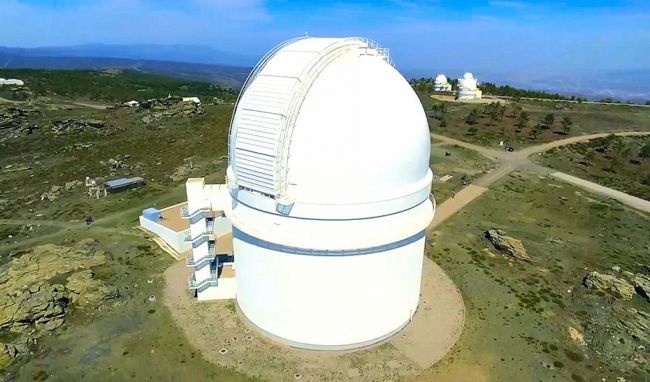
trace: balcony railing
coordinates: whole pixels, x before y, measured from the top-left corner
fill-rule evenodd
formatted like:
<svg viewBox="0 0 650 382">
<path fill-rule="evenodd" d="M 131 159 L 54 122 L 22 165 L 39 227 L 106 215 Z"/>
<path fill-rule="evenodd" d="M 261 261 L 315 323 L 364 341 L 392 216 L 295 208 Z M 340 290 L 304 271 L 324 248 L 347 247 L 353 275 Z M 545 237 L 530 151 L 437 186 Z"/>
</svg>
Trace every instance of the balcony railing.
<svg viewBox="0 0 650 382">
<path fill-rule="evenodd" d="M 186 206 L 181 208 L 181 217 L 184 218 L 191 218 L 199 214 L 208 213 L 206 212 L 211 212 L 211 208 L 206 206 L 198 209 L 190 213 L 189 208 Z"/>
<path fill-rule="evenodd" d="M 199 282 L 197 282 L 194 274 L 190 275 L 188 279 L 188 288 L 191 290 L 198 290 L 200 291 L 205 289 L 205 288 L 218 286 L 218 281 L 216 271 L 213 273 L 211 273 L 210 277 Z"/>
<path fill-rule="evenodd" d="M 185 233 L 184 240 L 186 242 L 192 242 L 193 247 L 195 248 L 204 243 L 204 242 L 214 238 L 214 233 L 206 230 L 206 231 L 201 233 L 195 237 L 192 237 L 190 232 L 189 231 Z"/>
<path fill-rule="evenodd" d="M 200 268 L 206 264 L 211 262 L 215 260 L 216 259 L 216 255 L 214 251 L 214 247 L 211 251 L 210 249 L 207 254 L 201 257 L 202 258 L 195 259 L 195 255 L 191 254 L 186 258 L 186 265 L 189 267 L 193 267 Z"/>
</svg>

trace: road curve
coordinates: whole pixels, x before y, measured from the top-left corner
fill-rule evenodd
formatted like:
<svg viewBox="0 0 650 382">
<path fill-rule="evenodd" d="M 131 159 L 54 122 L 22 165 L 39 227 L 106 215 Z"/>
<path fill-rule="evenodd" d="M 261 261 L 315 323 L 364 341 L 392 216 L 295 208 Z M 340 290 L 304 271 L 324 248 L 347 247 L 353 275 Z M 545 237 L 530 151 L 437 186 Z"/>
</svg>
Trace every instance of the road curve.
<svg viewBox="0 0 650 382">
<path fill-rule="evenodd" d="M 650 132 L 608 132 L 604 133 L 600 133 L 571 137 L 550 142 L 526 148 L 519 152 L 527 156 L 534 154 L 547 151 L 554 148 L 591 140 L 606 137 L 610 135 L 623 136 L 646 136 L 650 135 Z"/>
<path fill-rule="evenodd" d="M 602 186 L 585 180 L 561 173 L 535 163 L 530 160 L 528 156 L 547 151 L 554 148 L 604 137 L 613 134 L 617 136 L 649 136 L 650 132 L 605 132 L 572 137 L 533 146 L 514 152 L 502 151 L 480 146 L 442 135 L 432 133 L 431 137 L 436 140 L 460 146 L 472 150 L 489 158 L 498 160 L 500 166 L 477 179 L 471 184 L 462 189 L 452 197 L 439 204 L 436 216 L 428 229 L 433 229 L 487 191 L 488 186 L 505 177 L 514 171 L 525 167 L 569 182 L 589 191 L 610 197 L 624 204 L 643 211 L 650 212 L 650 202 L 607 187 Z"/>
</svg>

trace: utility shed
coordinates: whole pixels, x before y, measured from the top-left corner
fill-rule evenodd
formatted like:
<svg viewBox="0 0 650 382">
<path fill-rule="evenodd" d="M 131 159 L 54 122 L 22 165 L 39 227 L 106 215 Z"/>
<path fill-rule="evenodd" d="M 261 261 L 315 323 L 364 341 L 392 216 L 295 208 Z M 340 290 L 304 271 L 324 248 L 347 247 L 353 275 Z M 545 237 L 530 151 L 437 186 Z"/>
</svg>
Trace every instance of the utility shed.
<svg viewBox="0 0 650 382">
<path fill-rule="evenodd" d="M 104 183 L 105 188 L 110 192 L 117 192 L 132 188 L 140 187 L 140 186 L 144 185 L 144 178 L 140 177 L 133 177 L 131 178 L 121 178 L 108 181 Z"/>
<path fill-rule="evenodd" d="M 142 216 L 149 220 L 156 222 L 160 221 L 161 214 L 159 210 L 154 208 L 148 208 L 144 210 L 143 209 Z"/>
</svg>

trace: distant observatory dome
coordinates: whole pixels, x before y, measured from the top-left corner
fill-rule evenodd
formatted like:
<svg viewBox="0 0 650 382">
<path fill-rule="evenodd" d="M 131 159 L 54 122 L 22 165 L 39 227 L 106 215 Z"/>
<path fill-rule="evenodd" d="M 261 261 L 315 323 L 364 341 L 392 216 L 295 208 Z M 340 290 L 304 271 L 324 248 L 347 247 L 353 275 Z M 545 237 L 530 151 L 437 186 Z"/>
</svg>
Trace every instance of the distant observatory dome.
<svg viewBox="0 0 650 382">
<path fill-rule="evenodd" d="M 418 307 L 424 247 L 424 231 L 433 217 L 434 207 L 430 193 L 432 173 L 429 168 L 430 142 L 427 120 L 420 101 L 406 80 L 392 67 L 387 51 L 362 38 L 304 38 L 285 42 L 271 52 L 257 65 L 244 86 L 232 121 L 227 176 L 233 208 L 228 214 L 233 226 L 233 240 L 237 273 L 237 300 L 242 312 L 249 321 L 267 335 L 293 346 L 314 349 L 347 349 L 367 345 L 389 337 L 407 324 Z"/>
<path fill-rule="evenodd" d="M 442 74 L 438 74 L 435 79 L 435 83 L 438 84 L 438 83 L 443 84 L 448 82 L 448 80 L 446 76 Z"/>
<path fill-rule="evenodd" d="M 443 92 L 452 90 L 451 84 L 448 83 L 448 80 L 446 76 L 442 74 L 438 74 L 435 79 L 434 84 L 434 90 L 437 91 Z"/>
<path fill-rule="evenodd" d="M 474 78 L 473 74 L 469 72 L 466 72 L 461 79 L 458 80 L 458 99 L 465 100 L 480 99 L 482 96 L 482 92 L 478 88 L 478 82 L 476 78 Z"/>
</svg>

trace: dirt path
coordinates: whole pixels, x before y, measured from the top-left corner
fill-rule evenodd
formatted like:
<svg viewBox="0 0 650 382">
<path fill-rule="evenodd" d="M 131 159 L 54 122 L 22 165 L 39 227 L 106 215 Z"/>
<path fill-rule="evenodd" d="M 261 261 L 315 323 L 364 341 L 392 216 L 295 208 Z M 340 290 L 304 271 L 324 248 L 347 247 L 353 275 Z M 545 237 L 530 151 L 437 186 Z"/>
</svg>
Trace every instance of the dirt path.
<svg viewBox="0 0 650 382">
<path fill-rule="evenodd" d="M 435 217 L 428 229 L 435 227 L 473 201 L 485 192 L 489 186 L 515 171 L 522 168 L 528 168 L 542 173 L 546 175 L 554 173 L 554 171 L 531 161 L 529 157 L 534 154 L 541 153 L 558 147 L 605 137 L 612 134 L 619 136 L 648 136 L 650 132 L 607 132 L 571 137 L 530 147 L 514 152 L 508 152 L 480 146 L 438 134 L 431 134 L 431 137 L 438 141 L 457 145 L 477 152 L 491 159 L 496 159 L 500 165 L 494 170 L 475 180 L 472 185 L 465 187 L 452 198 L 446 200 L 438 206 Z M 557 177 L 591 191 L 614 198 L 622 203 L 641 210 L 646 211 L 648 201 L 584 180 L 564 174 Z"/>
<path fill-rule="evenodd" d="M 591 140 L 606 137 L 613 134 L 617 136 L 625 137 L 626 136 L 646 136 L 650 135 L 650 132 L 609 132 L 605 133 L 600 133 L 571 137 L 525 148 L 518 153 L 527 157 L 533 154 L 544 152 L 554 148 Z"/>
<path fill-rule="evenodd" d="M 423 267 L 420 303 L 417 311 L 412 320 L 401 333 L 397 334 L 390 342 L 394 345 L 404 354 L 422 368 L 426 368 L 438 362 L 449 352 L 460 336 L 464 325 L 465 311 L 462 295 L 454 283 L 437 264 L 425 257 Z"/>
<path fill-rule="evenodd" d="M 472 150 L 481 154 L 491 159 L 499 158 L 503 155 L 503 151 L 496 150 L 486 147 L 481 146 L 453 138 L 433 133 L 429 135 L 435 140 L 449 143 L 454 144 L 458 146 Z"/>
<path fill-rule="evenodd" d="M 608 197 L 616 200 L 623 204 L 645 212 L 650 212 L 650 202 L 640 198 L 612 189 L 562 172 L 552 172 L 550 175 L 556 178 L 575 185 L 588 191 Z"/>
<path fill-rule="evenodd" d="M 468 185 L 452 197 L 446 200 L 437 207 L 433 222 L 430 224 L 429 229 L 433 228 L 440 224 L 460 210 L 472 201 L 477 198 L 485 192 L 488 188 L 474 185 Z"/>
</svg>

